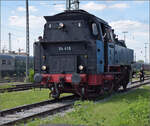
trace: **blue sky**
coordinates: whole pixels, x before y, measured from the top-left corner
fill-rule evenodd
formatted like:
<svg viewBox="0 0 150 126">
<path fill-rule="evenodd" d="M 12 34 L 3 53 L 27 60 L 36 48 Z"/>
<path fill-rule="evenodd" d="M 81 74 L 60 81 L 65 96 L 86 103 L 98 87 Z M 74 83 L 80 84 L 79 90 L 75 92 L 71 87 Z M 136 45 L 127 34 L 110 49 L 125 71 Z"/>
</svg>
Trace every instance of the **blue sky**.
<svg viewBox="0 0 150 126">
<path fill-rule="evenodd" d="M 145 53 L 144 44 L 145 43 L 149 43 L 149 7 L 149 1 L 115 1 L 117 2 L 111 1 L 81 1 L 80 4 L 80 9 L 83 9 L 103 19 L 109 23 L 115 30 L 116 34 L 118 34 L 120 39 L 123 39 L 123 31 L 129 31 L 126 35 L 126 43 L 128 47 L 133 49 L 136 54 L 136 56 L 137 60 L 141 59 L 144 60 Z M 12 50 L 18 50 L 19 47 L 25 51 L 25 42 L 26 44 L 25 37 L 25 32 L 26 34 L 25 27 L 25 1 L 2 1 L 1 4 L 1 49 L 3 49 L 4 48 L 8 50 L 8 32 L 12 33 Z M 52 15 L 61 12 L 65 9 L 65 1 L 55 2 L 57 1 L 29 1 L 30 19 L 30 54 L 33 55 L 33 43 L 38 37 L 39 36 L 43 34 L 43 26 L 45 22 L 43 16 L 48 15 Z M 147 48 L 147 62 L 148 60 L 149 51 Z M 148 48 L 148 44 L 147 45 Z"/>
</svg>

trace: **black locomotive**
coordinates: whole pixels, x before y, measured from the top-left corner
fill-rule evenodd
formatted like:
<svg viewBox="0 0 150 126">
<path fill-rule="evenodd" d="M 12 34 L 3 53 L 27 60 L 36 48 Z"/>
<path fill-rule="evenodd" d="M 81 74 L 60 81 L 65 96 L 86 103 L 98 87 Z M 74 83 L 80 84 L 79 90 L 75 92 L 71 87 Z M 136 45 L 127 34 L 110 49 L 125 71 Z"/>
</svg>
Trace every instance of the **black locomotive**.
<svg viewBox="0 0 150 126">
<path fill-rule="evenodd" d="M 131 64 L 133 61 L 133 50 L 127 48 L 124 41 L 117 39 L 113 29 L 109 26 L 107 22 L 85 11 L 81 10 L 70 10 L 62 13 L 57 14 L 53 16 L 45 16 L 46 22 L 44 29 L 44 33 L 43 38 L 40 36 L 39 41 L 34 43 L 34 66 L 35 74 L 34 78 L 36 82 L 40 83 L 47 86 L 51 90 L 51 94 L 53 98 L 58 98 L 60 94 L 66 92 L 70 92 L 78 95 L 82 97 L 86 97 L 97 96 L 102 95 L 104 91 L 111 93 L 113 89 L 117 91 L 121 84 L 125 90 L 127 85 L 128 84 L 131 70 Z"/>
</svg>

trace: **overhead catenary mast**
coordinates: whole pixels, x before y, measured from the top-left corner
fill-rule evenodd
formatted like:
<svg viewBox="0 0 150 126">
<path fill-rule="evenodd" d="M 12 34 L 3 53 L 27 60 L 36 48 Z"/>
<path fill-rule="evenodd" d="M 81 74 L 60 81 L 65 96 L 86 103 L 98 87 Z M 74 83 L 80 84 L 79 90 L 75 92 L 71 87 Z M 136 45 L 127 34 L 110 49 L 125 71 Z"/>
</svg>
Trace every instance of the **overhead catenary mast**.
<svg viewBox="0 0 150 126">
<path fill-rule="evenodd" d="M 150 38 L 149 40 L 149 65 L 150 63 Z"/>
<path fill-rule="evenodd" d="M 0 37 L 0 54 L 1 52 L 1 35 Z M 0 31 L 1 31 L 1 30 L 0 29 Z"/>
<path fill-rule="evenodd" d="M 147 63 L 147 44 L 150 44 L 148 43 L 144 43 L 145 45 L 145 63 Z"/>
<path fill-rule="evenodd" d="M 79 0 L 66 0 L 66 10 L 78 10 L 79 8 Z"/>
<path fill-rule="evenodd" d="M 128 31 L 124 31 L 122 32 L 124 35 L 124 41 L 126 41 L 126 33 L 128 33 Z"/>
<path fill-rule="evenodd" d="M 8 33 L 9 37 L 9 53 L 11 53 L 11 33 Z"/>
<path fill-rule="evenodd" d="M 26 59 L 26 78 L 28 81 L 29 71 L 29 11 L 28 4 L 28 0 L 26 0 L 26 56 L 27 54 Z"/>
</svg>

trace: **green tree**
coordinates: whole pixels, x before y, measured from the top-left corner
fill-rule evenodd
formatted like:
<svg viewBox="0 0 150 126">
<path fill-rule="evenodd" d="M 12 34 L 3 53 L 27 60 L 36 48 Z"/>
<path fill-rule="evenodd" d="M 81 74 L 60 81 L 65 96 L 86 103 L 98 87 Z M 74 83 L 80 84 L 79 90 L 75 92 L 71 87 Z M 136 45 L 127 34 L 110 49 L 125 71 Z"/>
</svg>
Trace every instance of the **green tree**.
<svg viewBox="0 0 150 126">
<path fill-rule="evenodd" d="M 144 63 L 144 60 L 139 60 L 136 62 L 143 63 Z"/>
</svg>

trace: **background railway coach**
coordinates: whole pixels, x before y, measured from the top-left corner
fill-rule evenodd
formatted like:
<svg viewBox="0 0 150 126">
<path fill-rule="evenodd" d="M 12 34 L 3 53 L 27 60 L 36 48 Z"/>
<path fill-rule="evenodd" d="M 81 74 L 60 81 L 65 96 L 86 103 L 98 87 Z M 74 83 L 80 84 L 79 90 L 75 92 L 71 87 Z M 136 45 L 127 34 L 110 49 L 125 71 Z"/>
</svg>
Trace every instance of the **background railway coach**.
<svg viewBox="0 0 150 126">
<path fill-rule="evenodd" d="M 129 81 L 129 77 L 131 70 L 131 64 L 133 61 L 133 50 L 127 48 L 124 41 L 117 39 L 113 29 L 109 26 L 107 22 L 85 11 L 81 10 L 70 10 L 62 13 L 57 14 L 53 16 L 45 16 L 46 21 L 47 21 L 44 27 L 44 32 L 43 39 L 41 36 L 39 42 L 35 42 L 34 47 L 34 65 L 35 74 L 34 78 L 36 82 L 46 85 L 51 91 L 52 97 L 57 98 L 59 97 L 60 93 L 69 92 L 76 94 L 82 97 L 86 97 L 97 96 L 103 94 L 104 90 L 111 94 L 113 89 L 117 91 L 121 84 L 125 90 Z"/>
<path fill-rule="evenodd" d="M 137 71 L 138 73 L 141 69 L 142 67 L 144 70 L 145 71 L 150 71 L 150 64 L 143 63 L 139 62 L 136 62 L 131 65 L 133 70 L 136 72 Z"/>
<path fill-rule="evenodd" d="M 150 64 L 143 64 L 143 69 L 146 71 L 150 71 Z"/>
<path fill-rule="evenodd" d="M 26 56 L 21 55 L 9 54 L 0 54 L 0 75 L 2 78 L 5 77 L 17 77 L 15 76 L 23 77 L 25 76 L 26 66 Z M 29 65 L 30 68 L 33 68 L 33 57 L 30 56 Z"/>
<path fill-rule="evenodd" d="M 8 75 L 12 75 L 14 71 L 15 67 L 15 60 L 14 56 L 5 54 L 0 54 L 0 69 L 1 77 L 8 76 Z"/>
</svg>

